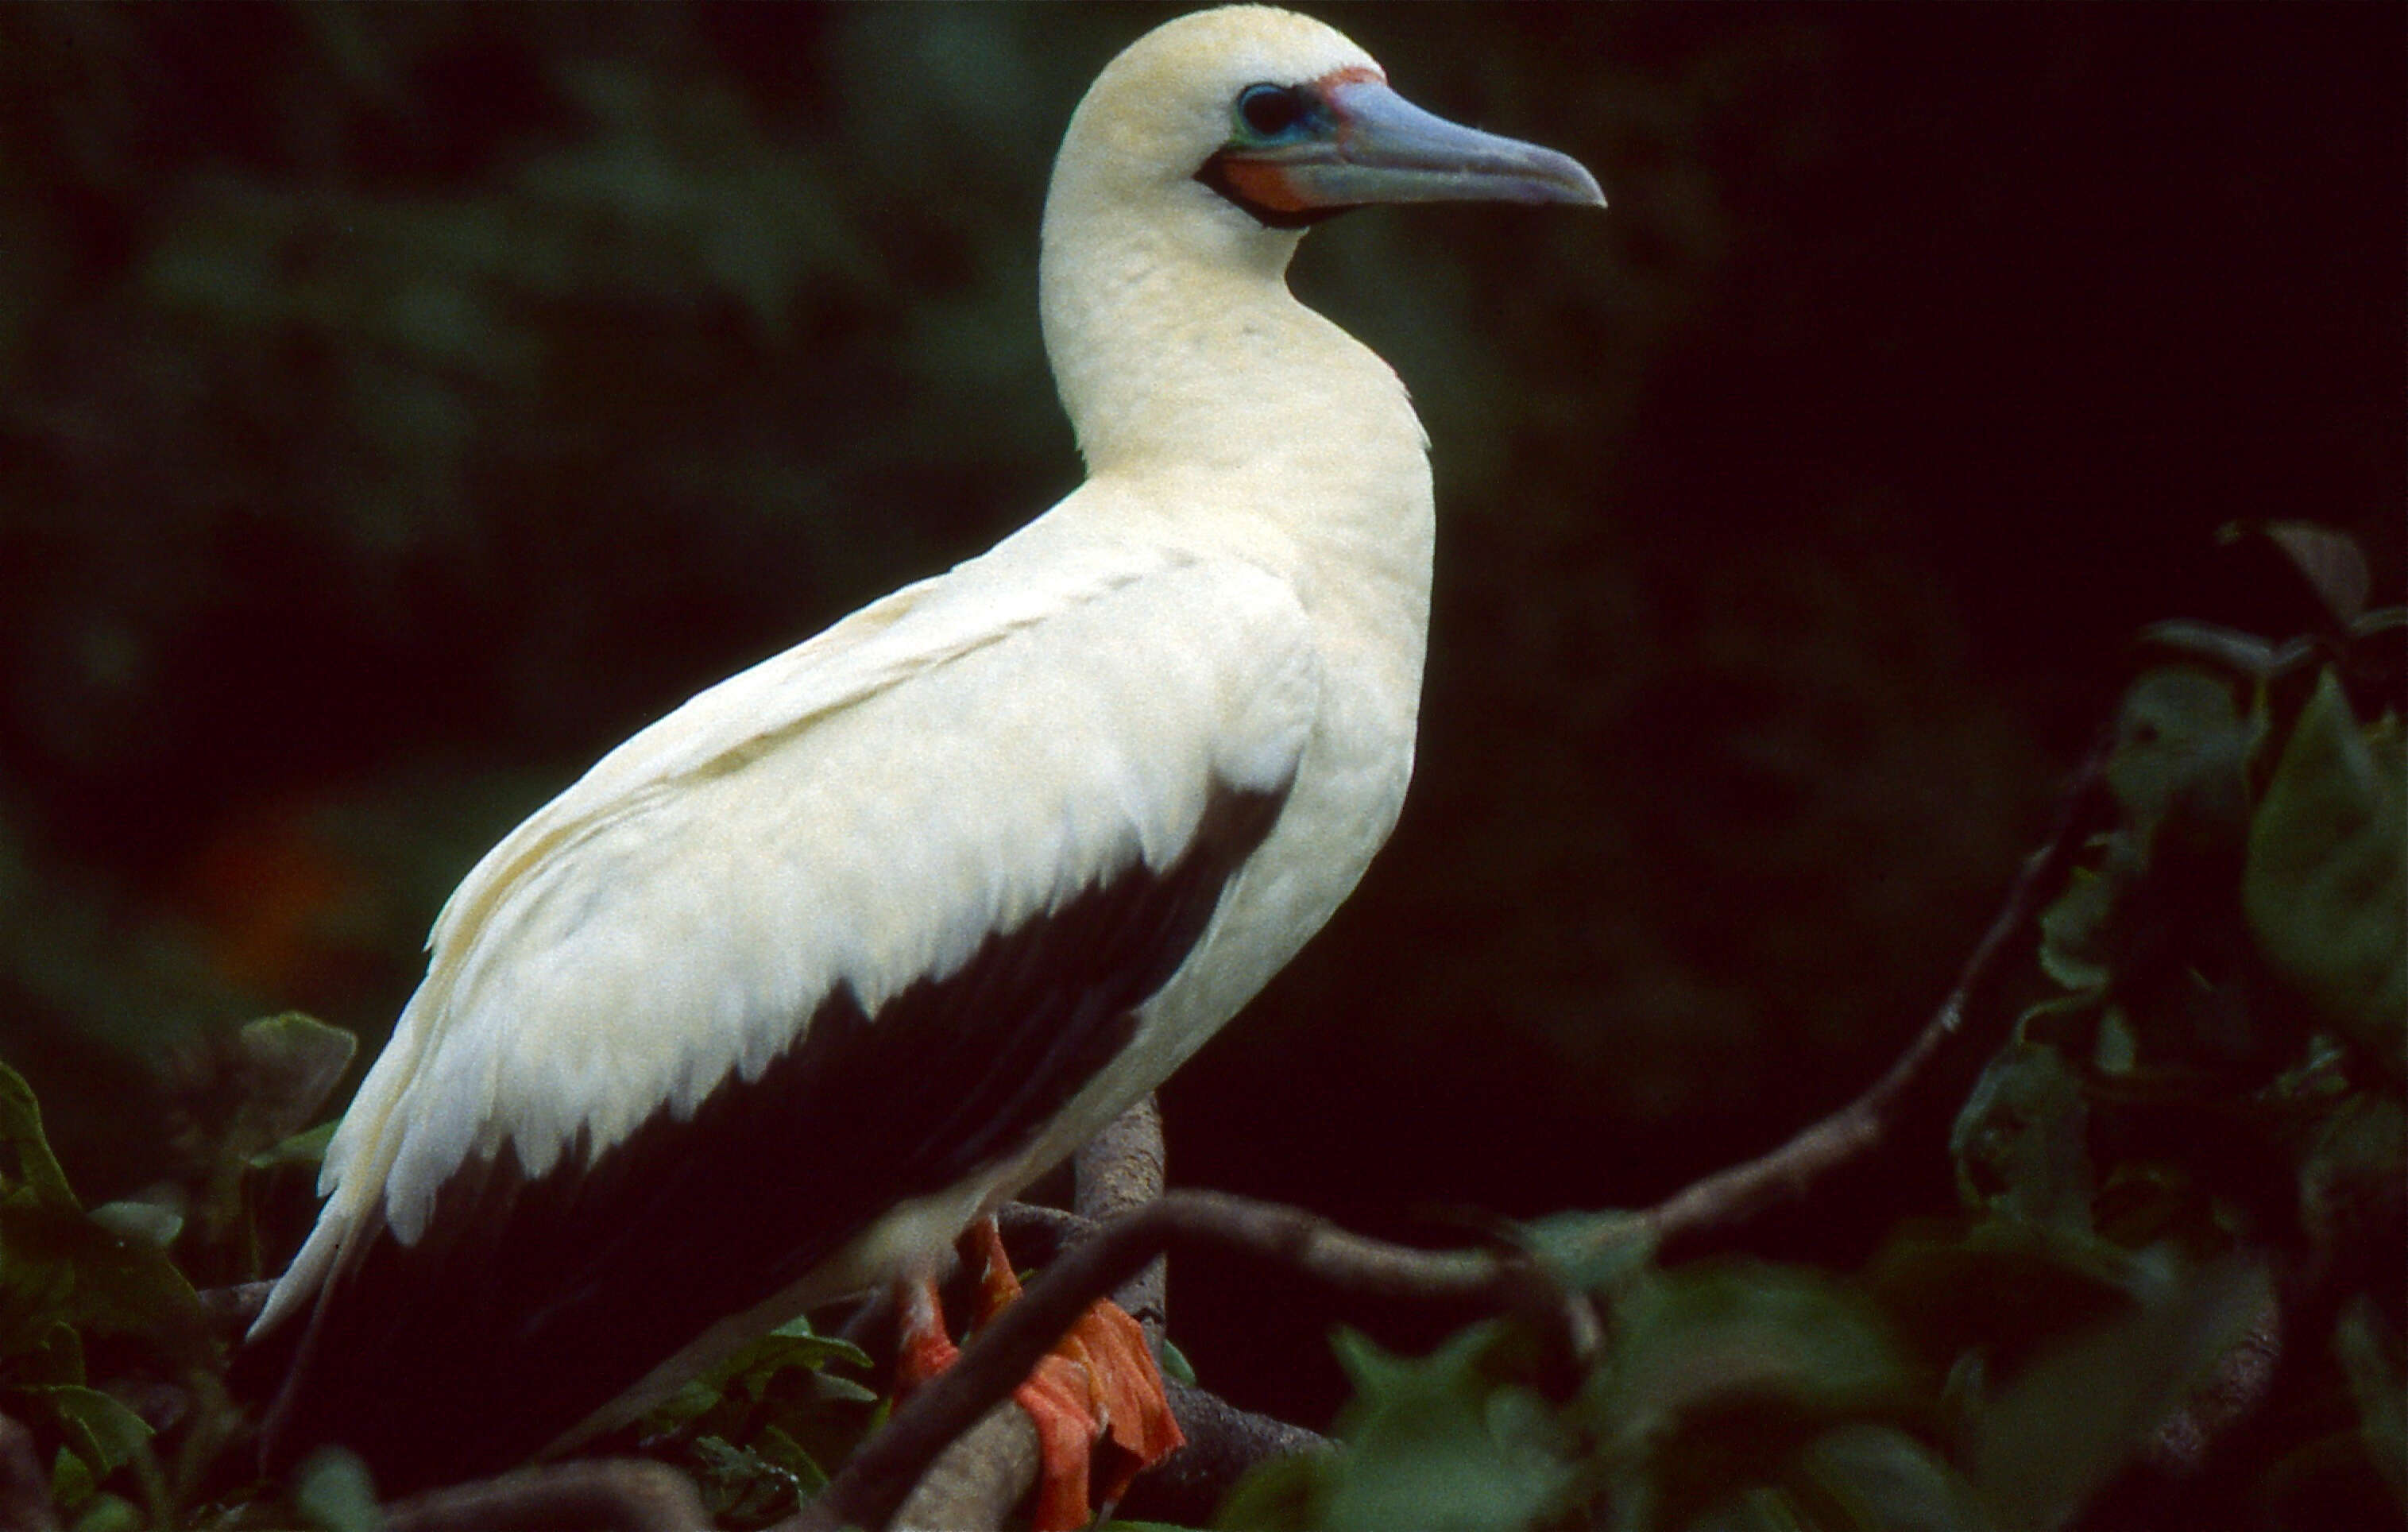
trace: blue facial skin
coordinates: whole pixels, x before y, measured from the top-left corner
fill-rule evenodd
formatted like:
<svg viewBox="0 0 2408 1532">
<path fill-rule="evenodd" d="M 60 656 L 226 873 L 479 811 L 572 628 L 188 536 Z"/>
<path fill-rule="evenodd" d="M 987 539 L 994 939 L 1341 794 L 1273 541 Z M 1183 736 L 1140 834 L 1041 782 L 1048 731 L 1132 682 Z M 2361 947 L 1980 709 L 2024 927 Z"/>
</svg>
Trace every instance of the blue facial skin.
<svg viewBox="0 0 2408 1532">
<path fill-rule="evenodd" d="M 1236 141 L 1249 146 L 1263 146 L 1289 142 L 1311 136 L 1326 114 L 1320 103 L 1305 89 L 1257 82 L 1240 91 L 1232 107 Z"/>
</svg>

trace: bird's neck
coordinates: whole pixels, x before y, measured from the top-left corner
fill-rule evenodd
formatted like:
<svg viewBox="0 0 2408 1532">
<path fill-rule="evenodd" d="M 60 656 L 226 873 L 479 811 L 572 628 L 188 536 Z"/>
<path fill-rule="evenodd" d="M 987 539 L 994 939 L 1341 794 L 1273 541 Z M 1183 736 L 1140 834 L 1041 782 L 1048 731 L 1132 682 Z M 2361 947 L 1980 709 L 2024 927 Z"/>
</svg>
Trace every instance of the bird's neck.
<svg viewBox="0 0 2408 1532">
<path fill-rule="evenodd" d="M 1269 262 L 1181 263 L 1144 237 L 1056 243 L 1049 218 L 1042 318 L 1058 384 L 1090 468 L 1089 483 L 1055 512 L 1065 529 L 1243 559 L 1285 579 L 1324 637 L 1324 666 L 1357 717 L 1348 725 L 1368 739 L 1412 739 L 1428 617 L 1435 524 L 1426 438 L 1397 374 L 1366 347 L 1295 300 L 1283 282 L 1288 239 Z"/>
<path fill-rule="evenodd" d="M 1400 387 L 1381 360 L 1291 296 L 1284 276 L 1299 235 L 1259 227 L 1198 185 L 1183 185 L 1168 197 L 1121 196 L 1119 187 L 1092 187 L 1066 169 L 1048 196 L 1040 266 L 1040 304 L 1048 358 L 1091 472 L 1109 473 L 1146 460 L 1229 461 L 1259 455 L 1334 416 L 1351 417 L 1360 430 L 1412 421 Z"/>
<path fill-rule="evenodd" d="M 1161 505 L 1193 505 L 1207 496 L 1226 516 L 1262 522 L 1260 545 L 1293 543 L 1301 576 L 1314 564 L 1395 579 L 1408 605 L 1426 604 L 1432 527 L 1426 437 L 1398 376 L 1374 352 L 1292 297 L 1283 275 L 1296 237 L 1247 231 L 1200 260 L 1193 237 L 1176 238 L 1152 219 L 1096 217 L 1067 238 L 1050 208 L 1041 281 L 1046 342 L 1059 389 L 1094 480 L 1156 486 L 1145 498 Z"/>
</svg>

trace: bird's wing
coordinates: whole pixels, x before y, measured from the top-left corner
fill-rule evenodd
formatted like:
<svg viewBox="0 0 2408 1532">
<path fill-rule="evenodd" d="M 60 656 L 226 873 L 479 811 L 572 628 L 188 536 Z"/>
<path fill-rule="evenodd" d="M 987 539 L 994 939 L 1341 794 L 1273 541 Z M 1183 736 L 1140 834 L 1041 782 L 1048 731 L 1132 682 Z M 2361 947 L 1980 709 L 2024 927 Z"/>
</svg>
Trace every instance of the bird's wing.
<svg viewBox="0 0 2408 1532">
<path fill-rule="evenodd" d="M 1283 581 L 1237 561 L 1129 548 L 1017 557 L 1012 544 L 904 593 L 701 695 L 622 746 L 487 854 L 437 922 L 429 974 L 329 1149 L 327 1209 L 257 1327 L 269 1330 L 371 1244 L 476 1279 L 483 1329 L 547 1324 L 611 1280 L 608 1253 L 580 1253 L 580 1227 L 609 1227 L 619 1255 L 691 1237 L 698 1189 L 715 1178 L 766 1178 L 754 1225 L 731 1252 L 690 1253 L 718 1268 L 692 1332 L 778 1290 L 896 1200 L 931 1194 L 1018 1147 L 1126 1040 L 1126 1017 L 1169 980 L 1201 934 L 1233 870 L 1268 832 L 1315 717 L 1320 676 L 1308 623 Z M 568 1261 L 544 1315 L 507 1317 L 542 1289 L 504 1296 L 523 1278 L 483 1268 L 540 1254 Z M 440 1226 L 464 1218 L 520 1232 L 462 1245 Z"/>
</svg>

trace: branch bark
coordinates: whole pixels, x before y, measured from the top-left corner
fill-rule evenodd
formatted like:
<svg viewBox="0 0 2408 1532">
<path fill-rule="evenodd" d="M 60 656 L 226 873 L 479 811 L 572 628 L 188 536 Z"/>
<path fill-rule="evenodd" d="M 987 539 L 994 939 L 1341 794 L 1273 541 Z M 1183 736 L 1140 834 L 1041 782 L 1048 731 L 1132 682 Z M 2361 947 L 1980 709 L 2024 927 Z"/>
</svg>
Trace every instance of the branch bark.
<svg viewBox="0 0 2408 1532">
<path fill-rule="evenodd" d="M 1243 1474 L 1268 1460 L 1334 1449 L 1328 1439 L 1309 1429 L 1236 1407 L 1211 1392 L 1167 1377 L 1164 1383 L 1174 1413 L 1188 1439 L 1186 1446 L 1134 1482 L 1121 1510 L 1130 1516 L 1197 1526 L 1206 1525 Z"/>
<path fill-rule="evenodd" d="M 707 1532 L 713 1525 L 694 1485 L 684 1475 L 665 1465 L 638 1459 L 589 1459 L 531 1467 L 487 1480 L 417 1496 L 384 1508 L 388 1532 Z"/>
<path fill-rule="evenodd" d="M 1147 1094 L 1080 1151 L 1074 1161 L 1075 1184 L 1074 1210 L 1078 1216 L 1097 1224 L 1136 1211 L 1158 1198 L 1165 1191 L 1167 1153 L 1161 1114 L 1154 1095 Z M 1139 1321 L 1158 1358 L 1167 1323 L 1167 1263 L 1159 1257 L 1114 1291 L 1112 1296 L 1122 1309 Z"/>
<path fill-rule="evenodd" d="M 893 1532 L 976 1532 L 999 1527 L 1034 1483 L 1039 1470 L 1039 1444 L 1036 1426 L 1025 1411 L 1007 1395 L 934 1459 L 896 1514 Z"/>
</svg>

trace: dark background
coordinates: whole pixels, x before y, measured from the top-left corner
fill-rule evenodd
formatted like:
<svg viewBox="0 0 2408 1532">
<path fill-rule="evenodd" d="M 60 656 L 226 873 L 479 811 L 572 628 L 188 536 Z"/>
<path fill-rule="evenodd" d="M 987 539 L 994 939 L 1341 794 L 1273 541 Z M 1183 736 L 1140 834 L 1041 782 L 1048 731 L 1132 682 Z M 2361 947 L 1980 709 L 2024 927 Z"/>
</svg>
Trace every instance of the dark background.
<svg viewBox="0 0 2408 1532">
<path fill-rule="evenodd" d="M 1434 208 L 1354 214 L 1309 239 L 1296 284 L 1398 365 L 1435 440 L 1441 555 L 1419 779 L 1395 842 L 1326 936 L 1166 1093 L 1176 1180 L 1293 1199 L 1369 1230 L 1452 1241 L 1470 1215 L 1638 1203 L 1775 1141 L 1877 1070 L 1939 998 L 2122 680 L 2128 635 L 2161 616 L 2295 623 L 2280 583 L 2214 537 L 2235 518 L 2315 518 L 2357 531 L 2398 600 L 2401 549 L 2408 10 L 2374 6 L 1323 8 L 1430 109 L 1570 150 L 1599 174 L 1612 211 Z M 35 1081 L 79 1187 L 106 1197 L 168 1173 L 169 1100 L 213 1026 L 297 1007 L 379 1038 L 411 983 L 433 909 L 480 849 L 613 742 L 702 686 L 891 587 L 971 554 L 1077 481 L 1034 322 L 1034 230 L 1053 147 L 1084 82 L 1160 8 L 8 7 L 0 20 L 0 1046 Z M 1336 1309 L 1235 1265 L 1182 1265 L 1173 1326 L 1211 1385 L 1318 1425 L 1340 1390 L 1317 1333 Z M 1438 1323 L 1369 1314 L 1392 1340 Z"/>
</svg>

